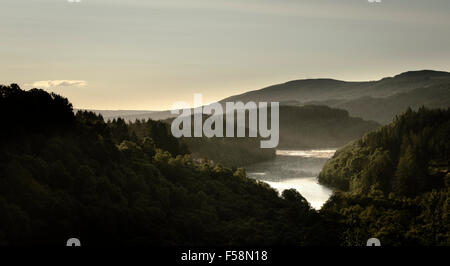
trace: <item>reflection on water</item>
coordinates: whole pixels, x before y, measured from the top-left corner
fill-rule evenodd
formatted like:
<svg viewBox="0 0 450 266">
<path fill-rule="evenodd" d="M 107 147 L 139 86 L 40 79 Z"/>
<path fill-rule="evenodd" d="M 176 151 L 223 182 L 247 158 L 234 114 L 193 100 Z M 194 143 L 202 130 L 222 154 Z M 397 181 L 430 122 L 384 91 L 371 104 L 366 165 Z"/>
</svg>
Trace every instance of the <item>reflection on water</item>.
<svg viewBox="0 0 450 266">
<path fill-rule="evenodd" d="M 298 191 L 306 198 L 313 208 L 318 209 L 325 203 L 332 194 L 332 190 L 318 183 L 317 177 L 326 161 L 333 156 L 335 150 L 328 149 L 326 150 L 277 150 L 275 159 L 247 166 L 246 168 L 249 177 L 266 182 L 271 186 L 281 192 L 286 189 L 294 188 Z"/>
<path fill-rule="evenodd" d="M 299 156 L 303 157 L 320 158 L 327 158 L 325 159 L 331 158 L 334 154 L 336 150 L 334 149 L 331 149 L 327 150 L 278 150 L 276 151 L 276 155 L 285 156 Z"/>
</svg>

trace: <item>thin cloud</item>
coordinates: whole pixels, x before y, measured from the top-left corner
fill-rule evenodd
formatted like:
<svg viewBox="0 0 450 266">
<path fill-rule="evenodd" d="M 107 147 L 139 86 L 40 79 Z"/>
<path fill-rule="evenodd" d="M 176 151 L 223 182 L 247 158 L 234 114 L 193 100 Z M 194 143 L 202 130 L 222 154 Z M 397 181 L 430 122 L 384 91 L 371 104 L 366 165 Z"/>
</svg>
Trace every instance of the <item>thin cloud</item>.
<svg viewBox="0 0 450 266">
<path fill-rule="evenodd" d="M 57 87 L 72 86 L 83 87 L 87 85 L 87 82 L 83 80 L 47 80 L 45 81 L 37 81 L 31 84 L 33 86 L 31 87 L 42 88 L 48 88 Z"/>
</svg>

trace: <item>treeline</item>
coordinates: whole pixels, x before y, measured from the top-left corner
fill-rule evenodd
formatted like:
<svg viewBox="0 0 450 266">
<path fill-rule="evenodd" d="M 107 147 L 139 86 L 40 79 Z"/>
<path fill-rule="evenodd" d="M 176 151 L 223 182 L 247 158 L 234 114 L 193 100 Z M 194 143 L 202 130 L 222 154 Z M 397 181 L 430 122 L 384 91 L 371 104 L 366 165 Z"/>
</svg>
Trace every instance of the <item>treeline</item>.
<svg viewBox="0 0 450 266">
<path fill-rule="evenodd" d="M 54 129 L 62 128 L 74 123 L 74 117 L 72 111 L 72 106 L 67 99 L 53 93 L 50 94 L 42 90 L 36 89 L 32 89 L 28 91 L 23 91 L 16 83 L 9 86 L 0 85 L 0 120 L 3 123 L 2 130 L 0 130 L 0 140 L 2 144 L 9 142 L 8 138 L 20 137 L 28 134 L 29 129 L 38 132 L 50 132 Z"/>
<path fill-rule="evenodd" d="M 292 245 L 316 245 L 329 243 L 334 240 L 328 236 L 326 221 L 317 213 L 299 193 L 287 189 L 280 198 L 276 191 L 264 184 L 247 178 L 244 169 L 230 169 L 217 164 L 193 161 L 176 139 L 171 138 L 162 124 L 151 122 L 129 125 L 120 120 L 105 123 L 102 117 L 90 112 L 80 112 L 73 114 L 71 105 L 65 98 L 39 90 L 23 91 L 16 85 L 0 87 L 2 134 L 0 150 L 0 245 L 64 245 L 68 237 L 79 237 L 85 246 L 126 245 Z"/>
<path fill-rule="evenodd" d="M 334 195 L 323 208 L 321 212 L 328 217 L 332 217 L 339 222 L 341 240 L 344 245 L 354 245 L 369 237 L 378 237 L 390 245 L 450 245 L 450 174 L 449 170 L 450 148 L 450 109 L 445 110 L 420 108 L 416 113 L 409 108 L 403 115 L 395 118 L 394 122 L 337 151 L 333 158 L 326 163 L 319 177 L 321 183 L 333 186 L 343 191 Z"/>
</svg>

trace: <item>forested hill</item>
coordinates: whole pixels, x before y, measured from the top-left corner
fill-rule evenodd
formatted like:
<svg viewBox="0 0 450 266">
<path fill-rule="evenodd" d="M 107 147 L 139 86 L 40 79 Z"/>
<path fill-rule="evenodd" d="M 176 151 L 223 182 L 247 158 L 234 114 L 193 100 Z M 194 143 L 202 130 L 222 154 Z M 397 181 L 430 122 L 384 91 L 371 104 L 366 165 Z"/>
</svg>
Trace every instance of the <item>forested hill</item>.
<svg viewBox="0 0 450 266">
<path fill-rule="evenodd" d="M 448 171 L 450 156 L 450 109 L 444 110 L 439 109 L 433 110 L 422 108 L 416 112 L 410 109 L 395 119 L 393 123 L 367 135 L 363 138 L 337 151 L 333 158 L 326 163 L 319 177 L 321 182 L 341 189 L 365 193 L 372 189 L 378 189 L 386 193 L 392 192 L 398 195 L 414 196 L 424 192 L 443 187 L 445 180 L 450 178 Z"/>
<path fill-rule="evenodd" d="M 341 147 L 351 141 L 359 138 L 368 132 L 374 130 L 380 126 L 378 123 L 371 121 L 366 121 L 360 118 L 350 117 L 347 111 L 340 109 L 332 108 L 325 106 L 309 105 L 311 106 L 281 106 L 279 112 L 279 143 L 277 149 L 309 149 L 332 148 Z M 274 157 L 275 153 L 274 149 L 261 149 L 260 144 L 261 138 L 235 138 L 219 137 L 208 138 L 205 137 L 201 138 L 182 138 L 180 141 L 188 147 L 194 157 L 199 158 L 207 158 L 226 165 L 241 167 L 256 162 L 270 159 Z M 269 115 L 268 122 L 272 119 L 269 111 Z M 172 120 L 166 120 L 169 124 Z M 246 121 L 248 126 L 248 115 Z"/>
<path fill-rule="evenodd" d="M 282 198 L 278 197 L 277 192 L 266 185 L 246 177 L 244 169 L 231 169 L 218 165 L 194 162 L 178 142 L 168 136 L 164 126 L 150 122 L 140 127 L 149 131 L 131 130 L 123 120 L 105 123 L 102 117 L 90 112 L 80 112 L 73 114 L 71 105 L 65 98 L 36 89 L 24 92 L 17 85 L 0 86 L 0 117 L 2 125 L 0 152 L 0 245 L 63 245 L 70 236 L 80 238 L 84 246 L 127 245 L 190 245 L 299 245 L 338 244 L 334 234 L 327 232 L 327 228 L 332 228 L 307 202 L 300 194 L 292 190 L 285 191 Z"/>
<path fill-rule="evenodd" d="M 381 126 L 377 122 L 360 119 L 362 118 L 351 117 L 346 110 L 339 109 L 321 105 L 308 105 L 306 106 L 281 106 L 279 118 L 280 122 L 280 137 L 279 148 L 290 149 L 294 148 L 303 149 L 332 148 L 336 148 L 341 147 L 353 140 L 360 138 L 365 134 Z"/>
<path fill-rule="evenodd" d="M 344 191 L 335 193 L 320 211 L 337 222 L 336 227 L 339 232 L 341 245 L 357 245 L 369 237 L 378 237 L 384 245 L 450 245 L 450 174 L 449 170 L 450 148 L 450 109 L 442 110 L 430 110 L 422 108 L 415 112 L 409 109 L 392 123 L 337 151 L 333 158 L 326 163 L 318 178 L 321 183 L 333 186 Z"/>
</svg>

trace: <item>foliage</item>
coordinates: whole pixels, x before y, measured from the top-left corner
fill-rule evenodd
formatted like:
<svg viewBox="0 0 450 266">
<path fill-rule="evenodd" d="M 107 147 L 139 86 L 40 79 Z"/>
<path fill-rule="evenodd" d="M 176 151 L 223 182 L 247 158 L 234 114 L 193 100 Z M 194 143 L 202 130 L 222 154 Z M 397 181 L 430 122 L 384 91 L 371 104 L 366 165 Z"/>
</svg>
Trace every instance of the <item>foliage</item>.
<svg viewBox="0 0 450 266">
<path fill-rule="evenodd" d="M 416 113 L 409 108 L 402 116 L 396 118 L 394 122 L 337 151 L 333 158 L 326 163 L 319 177 L 319 182 L 336 187 L 344 192 L 335 194 L 322 209 L 322 214 L 336 218 L 342 245 L 363 245 L 365 238 L 378 237 L 388 245 L 450 245 L 450 181 L 449 163 L 450 147 L 450 109 L 445 110 L 420 108 Z"/>
<path fill-rule="evenodd" d="M 100 115 L 85 111 L 73 114 L 71 105 L 65 98 L 36 89 L 25 91 L 14 85 L 0 87 L 0 117 L 3 125 L 0 146 L 0 245 L 62 245 L 69 237 L 78 236 L 87 246 L 124 245 L 194 246 L 209 245 L 364 245 L 368 237 L 379 237 L 384 245 L 450 245 L 450 177 L 448 169 L 449 149 L 449 110 L 434 110 L 420 109 L 417 113 L 409 110 L 392 123 L 339 150 L 327 164 L 320 176 L 320 181 L 344 191 L 336 192 L 319 212 L 314 211 L 304 197 L 294 190 L 285 190 L 281 196 L 266 184 L 247 178 L 244 168 L 228 168 L 216 163 L 194 160 L 185 146 L 169 134 L 167 124 L 150 120 L 128 124 L 118 119 L 106 123 Z"/>
<path fill-rule="evenodd" d="M 191 245 L 316 245 L 326 240 L 323 220 L 296 191 L 287 191 L 281 197 L 267 185 L 247 178 L 244 169 L 232 169 L 206 162 L 197 162 L 184 152 L 176 139 L 170 137 L 164 125 L 153 121 L 141 122 L 130 125 L 118 120 L 105 123 L 102 117 L 90 112 L 71 113 L 71 104 L 59 96 L 35 90 L 23 91 L 14 85 L 1 87 L 2 124 L 8 137 L 0 147 L 0 245 L 61 245 L 70 237 L 77 236 L 86 246 L 123 245 Z"/>
</svg>

